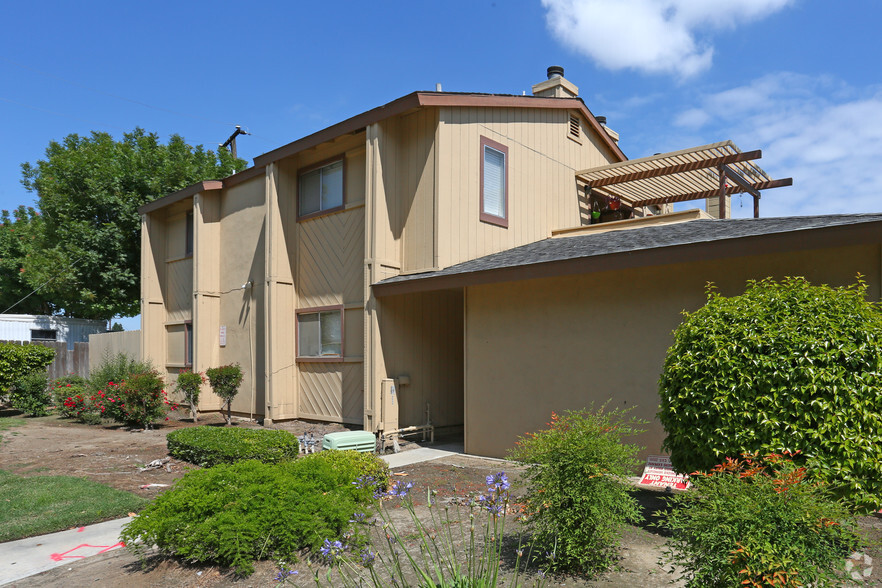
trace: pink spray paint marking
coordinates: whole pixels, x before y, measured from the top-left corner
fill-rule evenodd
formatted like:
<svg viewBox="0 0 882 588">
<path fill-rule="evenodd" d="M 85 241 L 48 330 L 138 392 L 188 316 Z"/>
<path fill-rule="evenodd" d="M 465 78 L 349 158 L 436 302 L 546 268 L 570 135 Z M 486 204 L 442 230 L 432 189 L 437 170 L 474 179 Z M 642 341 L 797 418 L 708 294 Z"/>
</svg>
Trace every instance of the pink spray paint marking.
<svg viewBox="0 0 882 588">
<path fill-rule="evenodd" d="M 81 527 L 77 529 L 77 532 L 83 532 L 85 529 L 85 527 Z"/>
<path fill-rule="evenodd" d="M 82 544 L 62 553 L 54 553 L 49 556 L 53 561 L 61 561 L 67 559 L 81 559 L 89 556 L 103 553 L 119 547 L 124 547 L 124 542 L 120 542 L 110 546 L 97 546 L 86 544 Z M 71 555 L 71 553 L 78 550 L 83 550 L 76 555 Z"/>
</svg>

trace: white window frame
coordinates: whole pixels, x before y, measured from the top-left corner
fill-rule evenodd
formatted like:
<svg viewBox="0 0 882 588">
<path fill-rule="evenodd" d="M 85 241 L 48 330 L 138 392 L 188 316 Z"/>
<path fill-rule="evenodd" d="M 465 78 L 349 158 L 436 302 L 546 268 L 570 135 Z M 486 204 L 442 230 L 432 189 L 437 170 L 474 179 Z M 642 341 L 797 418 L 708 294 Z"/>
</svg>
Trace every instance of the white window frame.
<svg viewBox="0 0 882 588">
<path fill-rule="evenodd" d="M 480 221 L 508 229 L 509 191 L 509 185 L 508 178 L 509 164 L 508 147 L 481 135 L 480 140 L 480 158 Z M 498 214 L 499 210 L 488 211 L 485 203 L 488 187 L 485 182 L 489 168 L 486 168 L 487 156 L 491 152 L 502 156 L 503 166 L 502 173 L 501 216 Z"/>
</svg>

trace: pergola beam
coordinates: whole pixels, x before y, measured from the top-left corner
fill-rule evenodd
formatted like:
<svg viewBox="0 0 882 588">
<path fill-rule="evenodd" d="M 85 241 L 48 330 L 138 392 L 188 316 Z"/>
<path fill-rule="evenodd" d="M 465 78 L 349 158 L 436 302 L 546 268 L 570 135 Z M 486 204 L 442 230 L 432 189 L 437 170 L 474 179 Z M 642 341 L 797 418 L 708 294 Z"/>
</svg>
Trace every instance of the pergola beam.
<svg viewBox="0 0 882 588">
<path fill-rule="evenodd" d="M 681 202 L 711 198 L 720 194 L 720 190 L 716 189 L 707 190 L 677 195 L 643 199 L 631 199 L 623 196 L 623 200 L 627 202 L 629 206 L 635 207 L 639 207 Z M 784 178 L 786 179 L 773 180 L 755 183 L 751 184 L 751 188 L 758 191 L 775 188 L 789 186 L 793 184 L 792 178 Z M 730 195 L 746 192 L 739 185 L 725 187 L 725 195 Z"/>
<path fill-rule="evenodd" d="M 617 184 L 680 173 L 758 159 L 762 157 L 762 150 L 757 150 L 748 152 L 732 154 L 708 159 L 692 161 L 613 176 L 588 181 L 580 177 L 587 185 L 593 188 Z M 577 178 L 582 173 L 589 170 L 577 173 Z"/>
</svg>

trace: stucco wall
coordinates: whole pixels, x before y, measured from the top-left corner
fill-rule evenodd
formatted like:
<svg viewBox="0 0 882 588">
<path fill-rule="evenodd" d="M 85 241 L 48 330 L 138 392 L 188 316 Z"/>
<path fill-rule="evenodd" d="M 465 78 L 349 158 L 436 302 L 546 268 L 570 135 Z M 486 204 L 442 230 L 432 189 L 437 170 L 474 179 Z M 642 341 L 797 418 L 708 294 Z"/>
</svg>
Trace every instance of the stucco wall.
<svg viewBox="0 0 882 588">
<path fill-rule="evenodd" d="M 655 416 L 658 406 L 657 385 L 666 352 L 684 310 L 694 311 L 705 303 L 705 284 L 712 280 L 724 296 L 743 293 L 746 280 L 800 275 L 817 284 L 843 285 L 853 283 L 858 272 L 865 276 L 871 299 L 880 300 L 880 245 L 867 245 L 727 259 L 722 261 L 688 263 L 469 287 L 466 292 L 465 326 L 465 448 L 468 453 L 501 457 L 523 434 L 545 427 L 551 413 L 601 404 L 609 399 L 611 407 L 636 407 L 633 415 L 651 421 L 647 431 L 637 441 L 647 448 L 643 455 L 659 453 L 665 434 Z"/>
</svg>

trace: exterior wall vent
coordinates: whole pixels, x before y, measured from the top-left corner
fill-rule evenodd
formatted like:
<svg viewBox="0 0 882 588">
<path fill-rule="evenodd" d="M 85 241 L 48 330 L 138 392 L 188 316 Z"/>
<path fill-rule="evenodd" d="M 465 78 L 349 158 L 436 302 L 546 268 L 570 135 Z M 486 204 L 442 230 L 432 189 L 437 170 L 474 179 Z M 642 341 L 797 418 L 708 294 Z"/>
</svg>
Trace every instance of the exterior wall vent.
<svg viewBox="0 0 882 588">
<path fill-rule="evenodd" d="M 579 139 L 581 134 L 580 126 L 580 121 L 578 116 L 571 114 L 569 118 L 569 136 L 575 139 Z"/>
</svg>

